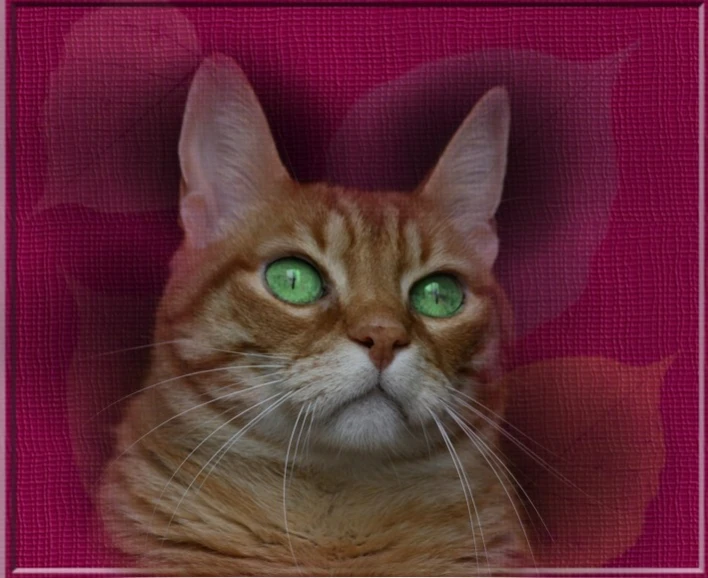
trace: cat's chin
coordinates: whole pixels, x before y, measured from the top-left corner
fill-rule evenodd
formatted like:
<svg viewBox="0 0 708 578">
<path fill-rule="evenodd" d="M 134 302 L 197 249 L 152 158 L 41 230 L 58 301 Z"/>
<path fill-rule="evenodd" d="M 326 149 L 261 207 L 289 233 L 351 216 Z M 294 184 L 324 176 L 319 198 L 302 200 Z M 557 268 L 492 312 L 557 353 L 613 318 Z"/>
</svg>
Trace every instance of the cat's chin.
<svg viewBox="0 0 708 578">
<path fill-rule="evenodd" d="M 351 451 L 359 453 L 367 453 L 399 450 L 410 434 L 405 424 L 405 417 L 397 403 L 377 389 L 361 397 L 351 401 L 338 410 L 321 432 L 320 438 L 330 447 L 339 451 Z"/>
</svg>

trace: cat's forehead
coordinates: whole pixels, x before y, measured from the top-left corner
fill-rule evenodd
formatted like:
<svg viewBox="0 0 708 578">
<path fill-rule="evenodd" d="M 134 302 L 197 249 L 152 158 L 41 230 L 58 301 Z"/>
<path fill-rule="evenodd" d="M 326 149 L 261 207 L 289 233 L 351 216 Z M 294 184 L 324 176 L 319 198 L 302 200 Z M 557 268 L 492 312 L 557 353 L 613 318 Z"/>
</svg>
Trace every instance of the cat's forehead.
<svg viewBox="0 0 708 578">
<path fill-rule="evenodd" d="M 363 193 L 335 190 L 304 197 L 298 205 L 288 235 L 270 240 L 286 252 L 288 247 L 324 267 L 335 283 L 348 286 L 379 286 L 388 280 L 396 285 L 409 277 L 413 278 L 434 270 L 447 269 L 465 272 L 471 267 L 469 253 L 445 221 L 439 218 L 431 208 L 420 202 L 412 195 L 400 193 Z"/>
</svg>

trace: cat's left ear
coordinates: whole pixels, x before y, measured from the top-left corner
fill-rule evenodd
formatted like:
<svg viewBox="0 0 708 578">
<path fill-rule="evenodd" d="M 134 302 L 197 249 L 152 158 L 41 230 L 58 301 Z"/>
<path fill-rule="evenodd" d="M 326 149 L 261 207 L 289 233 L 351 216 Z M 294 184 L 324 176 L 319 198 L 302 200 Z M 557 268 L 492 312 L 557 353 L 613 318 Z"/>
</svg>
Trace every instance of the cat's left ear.
<svg viewBox="0 0 708 578">
<path fill-rule="evenodd" d="M 419 189 L 419 194 L 430 198 L 447 213 L 454 226 L 468 238 L 475 251 L 487 266 L 492 267 L 498 253 L 498 240 L 494 224 L 494 215 L 501 200 L 507 161 L 507 150 L 510 122 L 510 109 L 508 93 L 503 87 L 497 87 L 488 91 L 477 103 L 454 135 L 428 178 Z"/>
</svg>

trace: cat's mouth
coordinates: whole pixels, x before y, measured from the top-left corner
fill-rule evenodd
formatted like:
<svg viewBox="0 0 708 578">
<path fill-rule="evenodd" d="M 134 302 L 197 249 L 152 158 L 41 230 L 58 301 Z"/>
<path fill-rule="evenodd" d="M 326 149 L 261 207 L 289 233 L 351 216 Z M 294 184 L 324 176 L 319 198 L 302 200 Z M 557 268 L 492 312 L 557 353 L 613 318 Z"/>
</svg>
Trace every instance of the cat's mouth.
<svg viewBox="0 0 708 578">
<path fill-rule="evenodd" d="M 383 388 L 380 380 L 367 392 L 356 396 L 346 401 L 334 411 L 339 414 L 355 405 L 369 403 L 385 403 L 393 408 L 404 418 L 406 418 L 406 413 L 399 401 L 386 392 Z"/>
</svg>

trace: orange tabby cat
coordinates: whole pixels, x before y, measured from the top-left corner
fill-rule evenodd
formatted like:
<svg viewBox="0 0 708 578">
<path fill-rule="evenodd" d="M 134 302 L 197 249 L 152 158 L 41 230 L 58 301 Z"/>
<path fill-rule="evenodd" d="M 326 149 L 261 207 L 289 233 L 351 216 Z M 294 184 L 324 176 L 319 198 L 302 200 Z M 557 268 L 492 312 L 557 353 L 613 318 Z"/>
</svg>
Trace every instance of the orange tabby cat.
<svg viewBox="0 0 708 578">
<path fill-rule="evenodd" d="M 507 93 L 500 87 L 487 92 L 462 124 L 425 182 L 413 193 L 367 193 L 293 181 L 281 163 L 263 113 L 243 73 L 228 57 L 207 59 L 196 74 L 187 101 L 179 149 L 183 180 L 180 207 L 185 239 L 173 260 L 171 275 L 157 315 L 155 349 L 146 386 L 132 400 L 117 431 L 117 455 L 106 471 L 100 495 L 104 519 L 117 544 L 149 567 L 190 575 L 475 575 L 531 564 L 531 553 L 509 471 L 498 451 L 498 421 L 505 393 L 495 381 L 501 327 L 499 294 L 491 270 L 499 245 L 492 220 L 503 190 L 510 114 Z"/>
</svg>

